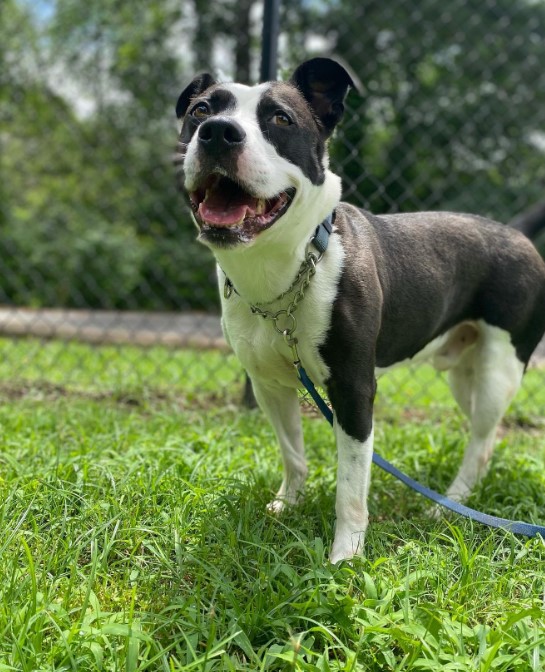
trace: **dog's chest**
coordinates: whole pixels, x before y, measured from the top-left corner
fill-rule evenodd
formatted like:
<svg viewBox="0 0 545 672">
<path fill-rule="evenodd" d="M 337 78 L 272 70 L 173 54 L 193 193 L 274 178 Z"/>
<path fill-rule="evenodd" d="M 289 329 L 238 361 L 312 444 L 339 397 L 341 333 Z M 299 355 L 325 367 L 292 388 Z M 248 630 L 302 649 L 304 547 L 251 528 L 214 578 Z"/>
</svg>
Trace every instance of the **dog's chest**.
<svg viewBox="0 0 545 672">
<path fill-rule="evenodd" d="M 250 306 L 240 297 L 234 294 L 228 299 L 222 298 L 222 323 L 226 338 L 243 366 L 251 377 L 289 387 L 300 387 L 293 361 L 293 354 L 282 334 L 277 331 L 273 321 L 252 312 Z M 300 358 L 306 370 L 317 384 L 324 384 L 329 374 L 327 364 L 320 355 L 319 349 L 326 339 L 343 264 L 343 251 L 338 236 L 332 236 L 328 251 L 318 266 L 317 271 L 294 313 L 295 323 L 281 315 L 277 326 L 281 330 L 296 323 L 294 334 Z M 287 295 L 283 300 L 266 309 L 272 313 L 288 307 L 293 296 Z M 220 271 L 220 285 L 223 286 L 223 276 Z"/>
</svg>

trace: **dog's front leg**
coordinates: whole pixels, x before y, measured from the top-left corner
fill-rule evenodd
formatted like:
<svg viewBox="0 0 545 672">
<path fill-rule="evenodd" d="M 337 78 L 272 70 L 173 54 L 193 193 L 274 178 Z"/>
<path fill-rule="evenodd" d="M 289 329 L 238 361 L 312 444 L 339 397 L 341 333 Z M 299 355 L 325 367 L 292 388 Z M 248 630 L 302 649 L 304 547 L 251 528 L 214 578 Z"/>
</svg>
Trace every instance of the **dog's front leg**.
<svg viewBox="0 0 545 672">
<path fill-rule="evenodd" d="M 338 459 L 336 505 L 336 524 L 335 535 L 330 557 L 332 563 L 349 559 L 357 553 L 362 553 L 368 520 L 367 501 L 369 490 L 373 450 L 373 421 L 372 414 L 375 384 L 374 379 L 367 390 L 329 390 L 330 397 L 335 413 L 334 428 L 337 446 Z"/>
<path fill-rule="evenodd" d="M 297 390 L 286 387 L 270 385 L 252 377 L 252 383 L 257 402 L 270 421 L 280 446 L 283 460 L 284 472 L 282 483 L 276 497 L 268 506 L 269 510 L 275 513 L 280 513 L 286 504 L 295 504 L 302 494 L 307 474 L 307 467 L 304 452 L 304 446 Z"/>
</svg>

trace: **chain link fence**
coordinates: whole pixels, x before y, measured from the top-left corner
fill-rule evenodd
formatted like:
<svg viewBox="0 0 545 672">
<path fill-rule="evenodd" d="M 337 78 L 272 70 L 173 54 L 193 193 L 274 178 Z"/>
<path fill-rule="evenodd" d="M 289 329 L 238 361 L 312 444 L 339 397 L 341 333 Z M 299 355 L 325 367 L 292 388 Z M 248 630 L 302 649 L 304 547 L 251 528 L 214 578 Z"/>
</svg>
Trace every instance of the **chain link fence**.
<svg viewBox="0 0 545 672">
<path fill-rule="evenodd" d="M 36 379 L 69 347 L 67 340 L 86 341 L 108 369 L 112 345 L 130 362 L 149 363 L 138 368 L 142 384 L 174 383 L 183 389 L 185 377 L 197 370 L 218 387 L 242 384 L 243 374 L 225 347 L 219 326 L 217 290 L 212 256 L 195 242 L 195 232 L 176 188 L 171 160 L 177 132 L 173 107 L 179 92 L 196 71 L 213 70 L 225 79 L 253 82 L 259 77 L 262 2 L 156 0 L 152 3 L 83 2 L 79 0 L 4 0 L 1 13 L 3 41 L 0 47 L 1 152 L 0 199 L 0 325 L 3 379 Z M 345 119 L 330 146 L 332 169 L 343 177 L 345 199 L 378 213 L 430 209 L 466 211 L 525 226 L 524 212 L 532 210 L 537 224 L 529 228 L 537 243 L 543 244 L 545 183 L 545 13 L 544 0 L 400 0 L 391 4 L 374 0 L 301 0 L 281 4 L 279 53 L 281 73 L 287 76 L 296 64 L 314 55 L 332 55 L 347 64 L 362 83 L 361 92 L 349 94 Z M 169 358 L 182 352 L 185 360 L 179 380 L 169 380 Z M 545 371 L 525 386 L 526 394 L 545 397 Z M 52 339 L 55 355 L 44 359 L 44 341 Z M 24 358 L 13 338 L 28 338 Z M 76 380 L 84 356 L 74 356 L 73 371 Z M 430 391 L 408 387 L 411 398 Z"/>
</svg>

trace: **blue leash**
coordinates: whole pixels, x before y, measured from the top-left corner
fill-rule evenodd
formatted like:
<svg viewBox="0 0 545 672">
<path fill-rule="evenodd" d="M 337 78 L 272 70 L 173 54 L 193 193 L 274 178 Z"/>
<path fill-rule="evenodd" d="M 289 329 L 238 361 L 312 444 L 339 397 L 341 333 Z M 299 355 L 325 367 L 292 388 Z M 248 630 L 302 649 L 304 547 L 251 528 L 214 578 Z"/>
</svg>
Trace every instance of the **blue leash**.
<svg viewBox="0 0 545 672">
<path fill-rule="evenodd" d="M 374 463 L 387 472 L 430 500 L 458 514 L 493 528 L 498 528 L 529 537 L 533 537 L 539 534 L 545 539 L 545 527 L 522 522 L 509 520 L 483 513 L 456 502 L 423 485 L 406 475 L 386 460 L 374 452 L 372 458 Z M 299 362 L 297 368 L 300 380 L 311 396 L 328 422 L 333 426 L 333 413 L 319 393 L 303 367 Z"/>
</svg>

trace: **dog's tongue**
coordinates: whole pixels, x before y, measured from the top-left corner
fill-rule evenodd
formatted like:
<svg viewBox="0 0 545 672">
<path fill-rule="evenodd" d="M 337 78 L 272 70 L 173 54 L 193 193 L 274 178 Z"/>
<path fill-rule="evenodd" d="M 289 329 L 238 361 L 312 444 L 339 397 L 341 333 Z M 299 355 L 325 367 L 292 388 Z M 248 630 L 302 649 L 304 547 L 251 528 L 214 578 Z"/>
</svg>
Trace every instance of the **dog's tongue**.
<svg viewBox="0 0 545 672">
<path fill-rule="evenodd" d="M 237 225 L 243 221 L 247 214 L 254 215 L 257 207 L 257 199 L 253 197 L 235 184 L 231 182 L 227 185 L 222 179 L 219 182 L 207 191 L 205 199 L 199 204 L 199 216 L 205 221 L 217 227 L 227 227 Z"/>
</svg>

